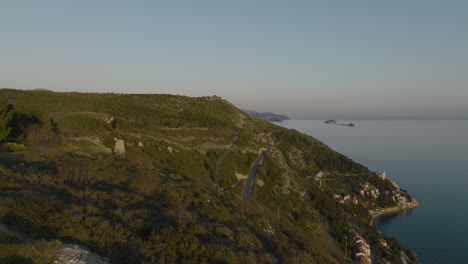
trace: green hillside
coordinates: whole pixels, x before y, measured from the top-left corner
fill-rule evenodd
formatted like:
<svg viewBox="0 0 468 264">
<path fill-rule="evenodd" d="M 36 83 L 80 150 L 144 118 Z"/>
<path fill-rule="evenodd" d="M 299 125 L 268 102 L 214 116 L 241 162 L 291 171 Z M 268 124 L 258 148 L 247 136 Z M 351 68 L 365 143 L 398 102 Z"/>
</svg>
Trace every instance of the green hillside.
<svg viewBox="0 0 468 264">
<path fill-rule="evenodd" d="M 4 89 L 0 91 L 0 221 L 9 230 L 0 230 L 0 263 L 50 263 L 55 257 L 54 250 L 61 242 L 83 245 L 111 259 L 112 263 L 341 263 L 354 261 L 355 231 L 367 240 L 377 264 L 384 258 L 393 263 L 400 263 L 400 253 L 407 251 L 394 239 L 386 238 L 373 227 L 369 209 L 396 206 L 393 195 L 396 187 L 390 182 L 375 176 L 365 167 L 334 151 L 316 139 L 293 130 L 289 130 L 248 115 L 220 97 L 191 97 L 167 95 L 57 93 L 46 91 L 24 91 Z M 242 199 L 244 184 L 243 179 L 248 176 L 254 162 L 269 145 L 273 146 L 259 166 L 251 187 L 251 195 L 248 200 Z M 233 143 L 236 134 L 233 127 L 240 135 L 220 166 L 220 186 L 217 185 L 216 164 Z M 378 188 L 381 193 L 377 198 L 359 194 L 365 184 Z M 342 203 L 336 201 L 335 194 L 356 198 L 356 202 Z M 387 248 L 379 242 L 382 237 L 389 243 Z M 408 261 L 417 262 L 409 253 Z"/>
</svg>

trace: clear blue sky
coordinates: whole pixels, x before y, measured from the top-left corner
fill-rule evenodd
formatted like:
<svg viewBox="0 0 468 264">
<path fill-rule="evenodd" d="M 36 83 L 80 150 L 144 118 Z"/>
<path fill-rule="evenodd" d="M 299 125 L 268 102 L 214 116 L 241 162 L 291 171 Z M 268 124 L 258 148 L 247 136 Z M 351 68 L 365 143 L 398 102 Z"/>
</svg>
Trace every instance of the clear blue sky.
<svg viewBox="0 0 468 264">
<path fill-rule="evenodd" d="M 243 108 L 292 114 L 374 116 L 468 117 L 468 0 L 444 0 L 338 1 L 333 0 L 315 1 L 198 0 L 176 1 L 44 0 L 38 1 L 6 0 L 0 2 L 0 87 L 24 89 L 46 88 L 57 91 L 149 93 L 167 93 L 193 96 L 218 95 Z"/>
</svg>

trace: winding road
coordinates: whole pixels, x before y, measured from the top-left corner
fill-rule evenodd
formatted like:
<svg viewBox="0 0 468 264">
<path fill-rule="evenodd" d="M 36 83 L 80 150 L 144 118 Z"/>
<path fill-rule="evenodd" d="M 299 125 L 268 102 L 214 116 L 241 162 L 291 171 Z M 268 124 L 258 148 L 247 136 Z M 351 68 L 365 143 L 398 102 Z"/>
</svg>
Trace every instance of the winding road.
<svg viewBox="0 0 468 264">
<path fill-rule="evenodd" d="M 234 185 L 228 188 L 224 189 L 220 189 L 221 192 L 225 192 L 238 188 L 244 181 L 245 183 L 245 179 L 242 179 L 238 181 L 239 182 Z"/>
<path fill-rule="evenodd" d="M 231 128 L 235 131 L 235 136 L 233 141 L 231 145 L 223 155 L 218 162 L 216 167 L 217 183 L 218 190 L 221 192 L 226 192 L 230 190 L 234 189 L 238 187 L 245 182 L 243 193 L 243 200 L 249 200 L 250 196 L 251 188 L 253 180 L 260 164 L 263 159 L 268 153 L 272 149 L 272 145 L 270 143 L 267 147 L 267 150 L 263 151 L 261 155 L 254 162 L 247 179 L 243 179 L 238 181 L 238 183 L 228 188 L 224 189 L 221 188 L 221 166 L 223 161 L 232 150 L 236 142 L 239 138 L 239 133 L 237 129 Z"/>
<path fill-rule="evenodd" d="M 234 130 L 235 134 L 235 136 L 234 140 L 231 145 L 228 149 L 223 155 L 220 159 L 217 164 L 216 172 L 217 176 L 217 185 L 219 190 L 222 191 L 221 186 L 221 180 L 220 171 L 221 165 L 223 161 L 229 153 L 230 153 L 234 146 L 236 141 L 239 139 L 239 133 L 237 129 L 233 128 L 232 129 Z M 224 191 L 226 191 L 225 189 Z"/>
<path fill-rule="evenodd" d="M 251 188 L 251 186 L 257 170 L 260 164 L 260 163 L 263 159 L 268 153 L 272 149 L 272 145 L 270 143 L 267 148 L 267 150 L 263 151 L 263 152 L 257 160 L 256 159 L 251 170 L 249 174 L 244 187 L 243 196 L 243 200 L 249 200 L 250 196 Z"/>
</svg>

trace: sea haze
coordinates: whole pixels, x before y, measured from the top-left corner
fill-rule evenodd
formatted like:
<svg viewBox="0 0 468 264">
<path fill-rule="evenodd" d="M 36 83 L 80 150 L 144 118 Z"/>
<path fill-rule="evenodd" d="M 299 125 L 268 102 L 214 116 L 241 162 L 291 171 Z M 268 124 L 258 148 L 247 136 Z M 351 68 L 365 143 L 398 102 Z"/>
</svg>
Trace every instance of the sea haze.
<svg viewBox="0 0 468 264">
<path fill-rule="evenodd" d="M 322 120 L 287 120 L 280 124 L 285 127 L 295 129 L 321 140 L 335 150 L 368 167 L 373 170 L 385 170 L 389 178 L 395 181 L 421 202 L 421 207 L 406 215 L 382 218 L 376 225 L 385 235 L 397 238 L 400 242 L 410 249 L 415 250 L 421 263 L 438 264 L 448 263 L 453 264 L 468 263 L 468 168 L 468 120 L 424 120 L 337 120 L 337 124 L 353 122 L 356 126 L 352 127 L 325 124 Z"/>
</svg>

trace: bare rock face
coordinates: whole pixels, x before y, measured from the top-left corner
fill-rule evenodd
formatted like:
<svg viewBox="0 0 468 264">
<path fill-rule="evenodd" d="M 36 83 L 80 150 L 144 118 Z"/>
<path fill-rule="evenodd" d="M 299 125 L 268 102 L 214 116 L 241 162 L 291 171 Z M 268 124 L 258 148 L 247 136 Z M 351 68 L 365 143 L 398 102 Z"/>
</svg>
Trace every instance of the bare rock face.
<svg viewBox="0 0 468 264">
<path fill-rule="evenodd" d="M 125 143 L 123 139 L 115 139 L 116 143 L 115 142 L 114 152 L 117 156 L 121 156 L 125 155 Z"/>
<path fill-rule="evenodd" d="M 58 260 L 55 261 L 54 264 L 110 264 L 109 259 L 100 256 L 90 251 L 85 247 L 80 246 L 72 244 L 61 244 L 58 249 Z"/>
<path fill-rule="evenodd" d="M 258 180 L 257 178 L 256 183 L 259 187 L 263 187 L 264 185 L 264 181 L 263 181 L 259 179 Z"/>
<path fill-rule="evenodd" d="M 100 256 L 92 252 L 84 246 L 80 246 L 75 244 L 62 244 L 56 249 L 58 259 L 52 263 L 55 264 L 109 264 L 111 263 L 109 259 L 105 257 Z M 0 224 L 0 231 L 6 232 L 10 231 L 6 225 Z"/>
</svg>

